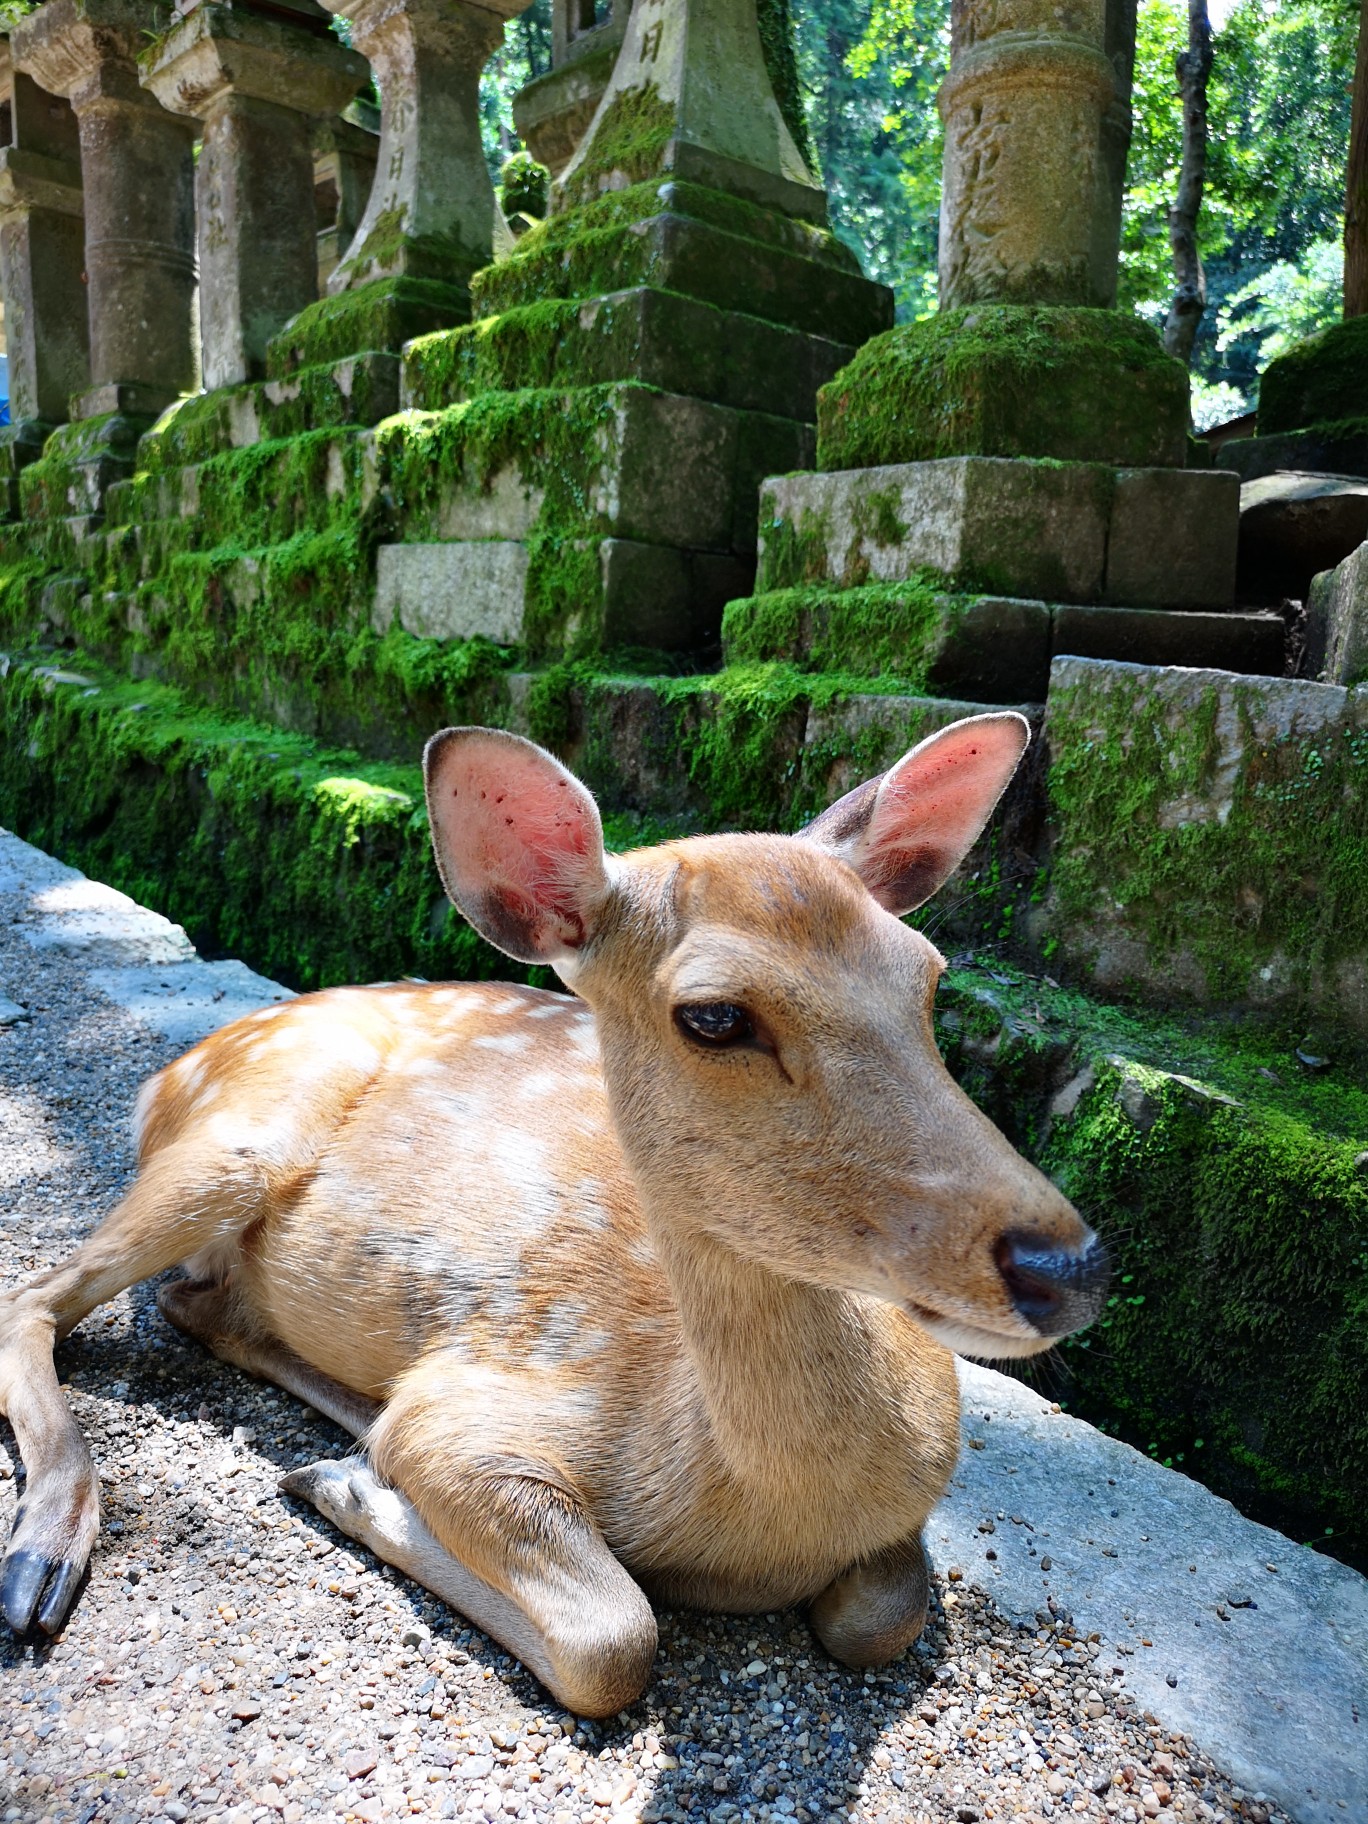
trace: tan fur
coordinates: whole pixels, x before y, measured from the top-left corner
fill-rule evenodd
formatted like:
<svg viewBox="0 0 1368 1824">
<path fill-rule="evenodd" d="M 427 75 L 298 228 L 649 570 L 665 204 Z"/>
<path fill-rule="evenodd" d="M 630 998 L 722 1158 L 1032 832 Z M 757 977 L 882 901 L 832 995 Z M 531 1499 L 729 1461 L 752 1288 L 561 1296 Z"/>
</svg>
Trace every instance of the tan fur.
<svg viewBox="0 0 1368 1824">
<path fill-rule="evenodd" d="M 51 1374 L 50 1342 L 124 1284 L 182 1260 L 207 1288 L 169 1289 L 168 1314 L 229 1358 L 274 1378 L 368 1432 L 369 1460 L 393 1497 L 357 1466 L 319 1466 L 294 1484 L 343 1525 L 458 1602 L 526 1659 L 568 1705 L 598 1714 L 631 1700 L 650 1671 L 655 1627 L 643 1597 L 745 1612 L 811 1600 L 817 1632 L 849 1664 L 882 1663 L 920 1630 L 927 1589 L 918 1536 L 955 1463 L 959 1419 L 952 1355 L 931 1331 L 986 1354 L 1027 1354 L 1049 1345 L 1015 1310 L 993 1255 L 1002 1234 L 1024 1230 L 1076 1251 L 1089 1237 L 1074 1211 L 958 1091 L 935 1051 L 930 1011 L 941 960 L 928 942 L 880 909 L 852 869 L 814 845 L 780 837 L 726 836 L 668 844 L 613 863 L 611 893 L 571 974 L 582 1000 L 511 986 L 400 985 L 317 993 L 236 1022 L 160 1073 L 139 1099 L 140 1180 L 74 1259 L 0 1302 L 0 1391 L 25 1450 L 54 1464 L 12 1546 L 56 1558 L 90 1549 L 94 1477 Z M 679 1032 L 673 1010 L 695 1002 L 742 1002 L 755 1016 L 755 1047 L 705 1055 Z"/>
</svg>

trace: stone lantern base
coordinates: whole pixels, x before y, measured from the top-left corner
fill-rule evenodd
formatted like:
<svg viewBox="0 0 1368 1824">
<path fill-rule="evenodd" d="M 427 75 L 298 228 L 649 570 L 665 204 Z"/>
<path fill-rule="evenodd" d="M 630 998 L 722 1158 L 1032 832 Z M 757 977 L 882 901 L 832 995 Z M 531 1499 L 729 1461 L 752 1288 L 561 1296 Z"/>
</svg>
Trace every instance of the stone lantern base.
<svg viewBox="0 0 1368 1824">
<path fill-rule="evenodd" d="M 811 466 L 816 393 L 891 316 L 890 293 L 863 277 L 852 254 L 826 229 L 698 184 L 654 181 L 619 190 L 551 218 L 472 282 L 474 323 L 417 340 L 404 350 L 402 403 L 450 419 L 453 444 L 480 439 L 467 481 L 451 461 L 428 543 L 412 542 L 382 553 L 376 624 L 434 637 L 484 637 L 550 657 L 637 645 L 699 650 L 717 645 L 724 604 L 753 586 L 756 494 L 765 473 Z M 494 487 L 484 442 L 498 423 Z"/>
<path fill-rule="evenodd" d="M 1129 313 L 1080 307 L 978 303 L 895 329 L 867 345 L 823 392 L 819 405 L 819 466 L 834 470 L 971 455 L 1099 462 L 1122 466 L 1182 467 L 1187 453 L 1189 379 L 1182 364 L 1164 353 L 1155 330 Z"/>
</svg>

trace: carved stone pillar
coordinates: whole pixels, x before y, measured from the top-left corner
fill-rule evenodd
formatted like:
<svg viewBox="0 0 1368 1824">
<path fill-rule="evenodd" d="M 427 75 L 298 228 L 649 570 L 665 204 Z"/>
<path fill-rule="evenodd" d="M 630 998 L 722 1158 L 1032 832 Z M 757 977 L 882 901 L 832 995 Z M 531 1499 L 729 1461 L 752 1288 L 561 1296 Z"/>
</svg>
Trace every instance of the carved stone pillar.
<svg viewBox="0 0 1368 1824">
<path fill-rule="evenodd" d="M 23 455 L 36 456 L 48 431 L 67 418 L 69 397 L 89 385 L 89 341 L 84 269 L 83 209 L 77 122 L 67 101 L 42 91 L 27 75 L 12 68 L 8 44 L 0 40 L 0 90 L 8 94 L 12 142 L 0 150 L 0 286 L 3 290 L 10 391 L 10 424 L 0 438 L 11 450 L 7 473 Z"/>
<path fill-rule="evenodd" d="M 938 101 L 945 128 L 939 271 L 941 309 L 980 302 L 1110 306 L 1116 284 L 1115 238 L 1108 219 L 1119 208 L 1108 141 L 1118 137 L 1116 73 L 1105 49 L 1107 0 L 955 0 L 952 9 L 952 64 Z"/>
<path fill-rule="evenodd" d="M 373 65 L 381 94 L 381 136 L 375 184 L 354 241 L 329 280 L 329 292 L 336 294 L 378 278 L 399 276 L 440 281 L 463 289 L 473 273 L 512 243 L 499 213 L 481 144 L 478 85 L 485 64 L 502 41 L 504 21 L 524 11 L 531 0 L 494 0 L 483 6 L 464 0 L 323 0 L 329 11 L 348 17 L 353 42 Z"/>
<path fill-rule="evenodd" d="M 15 64 L 51 93 L 69 98 L 79 125 L 85 216 L 85 266 L 88 288 L 91 387 L 71 407 L 74 420 L 111 412 L 153 416 L 196 382 L 192 313 L 195 284 L 192 126 L 165 111 L 140 84 L 136 56 L 146 48 L 147 33 L 169 23 L 166 9 L 132 0 L 52 0 L 14 28 L 11 40 Z"/>
<path fill-rule="evenodd" d="M 207 390 L 263 376 L 267 343 L 286 321 L 316 297 L 317 263 L 311 118 L 338 113 L 369 79 L 364 59 L 340 45 L 322 8 L 296 11 L 297 24 L 243 5 L 180 0 L 182 17 L 143 70 L 142 80 L 168 111 L 204 122 L 196 177 L 203 381 Z"/>
</svg>

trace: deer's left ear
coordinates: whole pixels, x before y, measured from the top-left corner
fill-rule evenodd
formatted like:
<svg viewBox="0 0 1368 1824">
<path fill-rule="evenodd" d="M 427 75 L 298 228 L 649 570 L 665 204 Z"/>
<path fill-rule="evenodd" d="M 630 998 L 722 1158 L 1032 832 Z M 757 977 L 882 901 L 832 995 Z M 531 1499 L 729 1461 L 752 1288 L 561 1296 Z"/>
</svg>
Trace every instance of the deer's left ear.
<svg viewBox="0 0 1368 1824">
<path fill-rule="evenodd" d="M 519 736 L 486 728 L 453 728 L 431 737 L 423 756 L 429 818 L 439 872 L 449 897 L 483 938 L 521 962 L 552 964 L 562 975 L 591 936 L 610 889 L 599 814 L 591 794 L 551 754 Z"/>
<path fill-rule="evenodd" d="M 1029 723 L 1014 711 L 959 720 L 921 742 L 886 773 L 854 789 L 800 832 L 800 839 L 817 844 L 853 867 L 882 907 L 899 916 L 922 904 L 942 885 L 977 839 L 1030 742 Z"/>
</svg>

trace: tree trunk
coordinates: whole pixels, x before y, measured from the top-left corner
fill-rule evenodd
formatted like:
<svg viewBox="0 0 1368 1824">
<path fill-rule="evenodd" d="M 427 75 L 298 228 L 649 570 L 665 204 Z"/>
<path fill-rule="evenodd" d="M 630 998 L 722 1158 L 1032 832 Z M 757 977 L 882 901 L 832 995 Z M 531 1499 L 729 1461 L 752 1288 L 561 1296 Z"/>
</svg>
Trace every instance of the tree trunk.
<svg viewBox="0 0 1368 1824">
<path fill-rule="evenodd" d="M 1206 0 L 1188 0 L 1189 48 L 1177 57 L 1175 65 L 1183 107 L 1183 151 L 1176 200 L 1169 214 L 1169 231 L 1177 284 L 1164 331 L 1164 350 L 1190 365 L 1192 348 L 1206 302 L 1205 276 L 1197 246 L 1196 224 L 1203 193 L 1207 145 L 1207 90 L 1212 61 L 1211 34 Z"/>
<path fill-rule="evenodd" d="M 1368 313 L 1368 0 L 1361 0 L 1359 30 L 1354 81 L 1351 131 L 1346 180 L 1343 312 L 1345 319 Z"/>
</svg>

